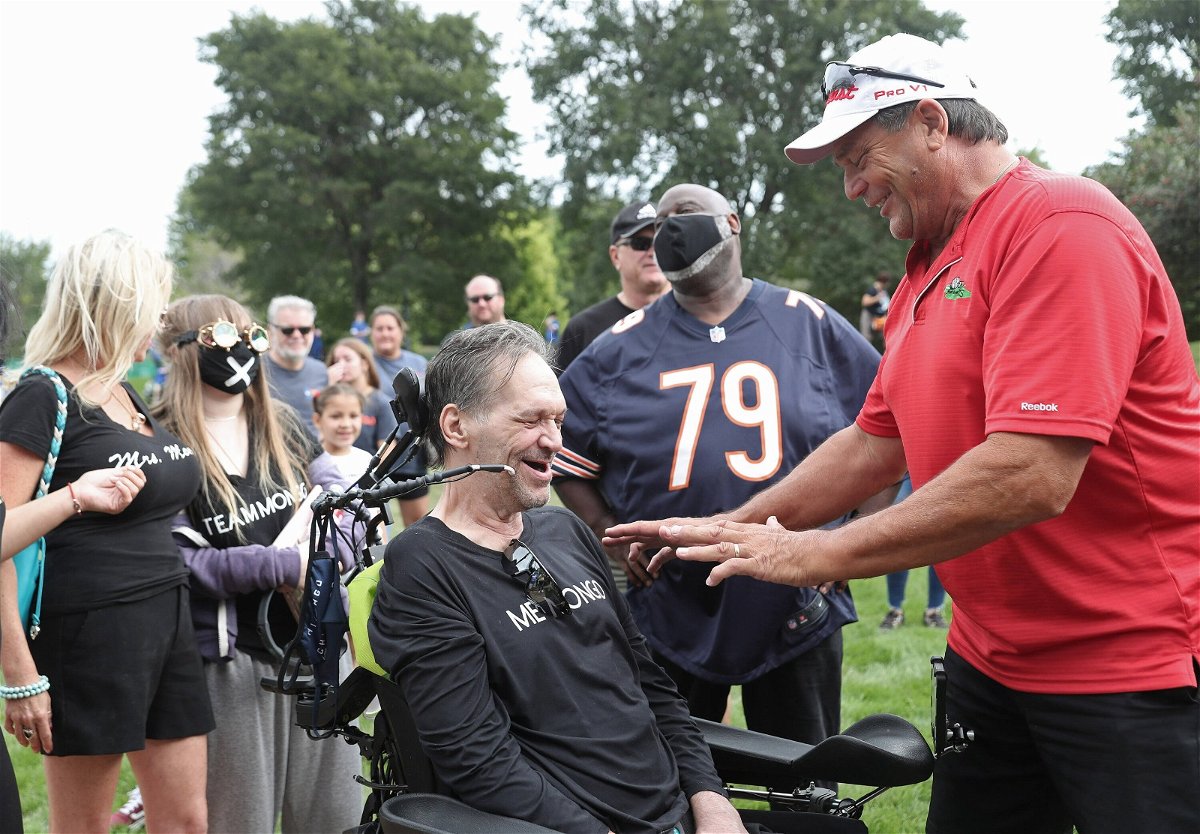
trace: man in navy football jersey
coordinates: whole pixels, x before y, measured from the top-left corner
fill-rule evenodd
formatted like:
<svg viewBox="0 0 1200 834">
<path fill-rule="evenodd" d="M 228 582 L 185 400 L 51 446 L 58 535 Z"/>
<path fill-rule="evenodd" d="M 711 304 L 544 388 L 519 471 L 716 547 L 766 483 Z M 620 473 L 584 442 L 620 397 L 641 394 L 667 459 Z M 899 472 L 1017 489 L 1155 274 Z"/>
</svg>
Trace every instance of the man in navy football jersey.
<svg viewBox="0 0 1200 834">
<path fill-rule="evenodd" d="M 568 408 L 561 451 L 554 464 L 556 489 L 564 503 L 598 532 L 615 522 L 676 516 L 706 516 L 733 508 L 784 476 L 826 438 L 850 424 L 861 407 L 880 356 L 842 316 L 809 295 L 742 276 L 738 216 L 721 194 L 689 183 L 670 188 L 658 203 L 654 251 L 673 290 L 653 305 L 628 315 L 586 349 L 560 377 Z M 676 681 L 695 715 L 721 721 L 731 685 L 741 684 L 748 727 L 814 744 L 839 729 L 842 643 L 840 628 L 857 617 L 846 588 L 790 588 L 749 579 L 705 586 L 710 565 L 672 561 L 653 582 L 642 564 L 630 565 L 629 605 L 658 660 Z M 609 551 L 610 560 L 627 562 L 627 551 Z"/>
</svg>

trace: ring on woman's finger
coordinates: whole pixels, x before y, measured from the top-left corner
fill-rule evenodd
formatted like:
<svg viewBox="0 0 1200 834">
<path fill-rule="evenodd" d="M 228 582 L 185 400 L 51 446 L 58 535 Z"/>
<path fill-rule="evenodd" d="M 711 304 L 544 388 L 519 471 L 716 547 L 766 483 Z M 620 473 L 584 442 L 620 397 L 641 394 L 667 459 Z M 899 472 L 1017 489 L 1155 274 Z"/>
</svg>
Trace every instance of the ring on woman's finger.
<svg viewBox="0 0 1200 834">
<path fill-rule="evenodd" d="M 22 734 L 24 738 L 28 741 L 32 739 L 35 733 L 33 729 L 27 727 L 22 730 Z"/>
<path fill-rule="evenodd" d="M 734 548 L 734 558 L 740 558 L 740 544 L 735 542 L 733 546 Z"/>
</svg>

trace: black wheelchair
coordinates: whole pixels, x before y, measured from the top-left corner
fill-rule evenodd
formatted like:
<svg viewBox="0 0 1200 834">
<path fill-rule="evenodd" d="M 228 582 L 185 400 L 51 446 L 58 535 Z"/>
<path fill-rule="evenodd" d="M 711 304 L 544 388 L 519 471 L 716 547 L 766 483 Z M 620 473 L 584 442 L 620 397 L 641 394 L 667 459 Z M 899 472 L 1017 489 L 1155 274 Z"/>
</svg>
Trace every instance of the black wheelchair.
<svg viewBox="0 0 1200 834">
<path fill-rule="evenodd" d="M 359 747 L 368 775 L 357 779 L 369 790 L 359 826 L 346 834 L 541 834 L 549 830 L 530 822 L 503 817 L 472 809 L 450 795 L 421 749 L 417 730 L 400 688 L 374 663 L 367 640 L 366 626 L 382 561 L 376 561 L 382 549 L 378 544 L 363 551 L 361 569 L 350 583 L 349 631 L 357 648 L 357 666 L 336 686 L 299 673 L 292 662 L 292 673 L 262 680 L 265 689 L 297 699 L 298 722 L 314 739 L 340 738 Z M 811 834 L 868 832 L 861 816 L 865 805 L 888 789 L 923 782 L 932 775 L 934 756 L 917 727 L 896 715 L 876 714 L 863 719 L 815 746 L 695 718 L 731 798 L 768 802 L 770 810 L 742 810 L 743 819 L 772 831 Z M 816 782 L 875 786 L 860 798 L 843 797 Z M 380 708 L 369 730 L 360 728 L 356 723 L 376 698 Z"/>
<path fill-rule="evenodd" d="M 355 777 L 369 790 L 359 825 L 346 834 L 543 834 L 548 828 L 472 809 L 452 796 L 422 751 L 413 717 L 399 686 L 374 661 L 365 629 L 383 561 L 377 530 L 387 519 L 387 501 L 420 486 L 484 471 L 507 470 L 501 465 L 473 465 L 397 483 L 390 476 L 402 454 L 419 438 L 427 418 L 419 398 L 420 387 L 413 373 L 402 371 L 394 382 L 397 423 L 412 423 L 406 436 L 386 453 L 381 450 L 356 488 L 343 493 L 322 495 L 313 502 L 312 548 L 300 621 L 277 677 L 262 679 L 263 688 L 298 700 L 298 722 L 314 739 L 340 738 L 359 747 L 368 775 Z M 695 718 L 709 746 L 715 765 L 732 798 L 765 802 L 771 810 L 742 810 L 743 820 L 783 834 L 838 834 L 868 831 L 861 818 L 864 805 L 888 789 L 922 782 L 931 777 L 935 756 L 916 727 L 898 716 L 876 713 L 814 746 Z M 367 522 L 366 547 L 348 542 L 358 566 L 349 586 L 350 615 L 342 614 L 339 587 L 336 531 L 332 556 L 325 548 L 332 515 L 337 511 L 355 511 Z M 351 633 L 358 666 L 338 682 L 338 651 L 347 630 Z M 939 754 L 947 743 L 960 748 L 966 741 L 960 728 L 947 728 L 943 712 L 934 729 Z M 841 797 L 816 782 L 875 786 L 859 798 Z M 381 707 L 368 731 L 355 724 L 376 698 Z M 936 693 L 945 689 L 935 663 Z M 366 511 L 367 507 L 381 509 L 373 518 Z M 307 666 L 314 674 L 300 674 Z"/>
</svg>

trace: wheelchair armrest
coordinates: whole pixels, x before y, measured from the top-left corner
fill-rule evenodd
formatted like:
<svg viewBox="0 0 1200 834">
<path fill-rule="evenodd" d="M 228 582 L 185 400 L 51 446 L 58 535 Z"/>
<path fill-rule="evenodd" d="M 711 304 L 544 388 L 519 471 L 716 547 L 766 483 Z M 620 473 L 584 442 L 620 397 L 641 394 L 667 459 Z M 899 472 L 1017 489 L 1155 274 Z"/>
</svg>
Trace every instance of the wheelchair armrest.
<svg viewBox="0 0 1200 834">
<path fill-rule="evenodd" d="M 725 782 L 768 787 L 780 790 L 785 790 L 801 785 L 797 771 L 798 762 L 813 749 L 812 745 L 788 739 L 772 736 L 703 719 L 693 718 L 710 749 L 716 769 Z"/>
<path fill-rule="evenodd" d="M 392 797 L 382 804 L 379 815 L 382 834 L 556 834 L 551 830 L 529 822 L 475 810 L 452 798 L 442 795 L 413 793 Z"/>
<path fill-rule="evenodd" d="M 825 780 L 877 787 L 894 787 L 922 782 L 932 774 L 933 756 L 921 733 L 911 724 L 897 715 L 879 714 L 869 716 L 815 746 L 694 718 L 709 745 L 718 772 L 726 782 L 782 789 L 804 786 L 810 781 Z"/>
</svg>

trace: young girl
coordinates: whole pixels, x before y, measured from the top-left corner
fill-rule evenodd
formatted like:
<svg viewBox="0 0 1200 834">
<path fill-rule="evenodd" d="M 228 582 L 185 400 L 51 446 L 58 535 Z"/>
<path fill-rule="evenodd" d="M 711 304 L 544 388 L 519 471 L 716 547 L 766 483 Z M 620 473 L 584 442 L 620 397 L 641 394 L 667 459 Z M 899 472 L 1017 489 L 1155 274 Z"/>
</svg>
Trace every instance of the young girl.
<svg viewBox="0 0 1200 834">
<path fill-rule="evenodd" d="M 330 384 L 345 383 L 363 396 L 362 430 L 354 444 L 358 448 L 373 454 L 382 446 L 397 424 L 390 406 L 390 396 L 379 389 L 380 381 L 369 348 L 358 339 L 348 338 L 338 341 L 330 351 L 327 358 Z"/>
<path fill-rule="evenodd" d="M 313 421 L 319 431 L 325 455 L 337 468 L 347 482 L 353 484 L 364 474 L 373 455 L 355 444 L 362 431 L 363 409 L 365 402 L 363 395 L 346 383 L 337 383 L 327 387 L 314 398 L 314 410 Z"/>
</svg>

